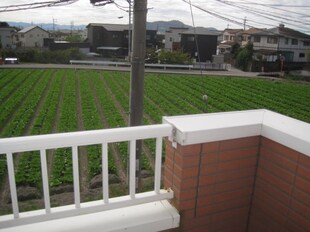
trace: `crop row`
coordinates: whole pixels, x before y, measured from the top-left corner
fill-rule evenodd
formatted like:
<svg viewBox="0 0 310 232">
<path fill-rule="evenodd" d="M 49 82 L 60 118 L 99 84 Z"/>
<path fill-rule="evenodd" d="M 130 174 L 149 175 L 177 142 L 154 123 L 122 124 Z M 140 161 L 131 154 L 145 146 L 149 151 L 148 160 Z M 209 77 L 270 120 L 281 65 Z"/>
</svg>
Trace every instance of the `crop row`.
<svg viewBox="0 0 310 232">
<path fill-rule="evenodd" d="M 87 130 L 97 129 L 103 127 L 103 123 L 101 122 L 99 113 L 95 102 L 94 95 L 93 86 L 91 86 L 90 79 L 85 72 L 80 72 L 80 86 L 82 105 L 82 112 L 84 127 Z M 89 169 L 90 176 L 93 177 L 98 174 L 100 174 L 102 170 L 101 161 L 102 160 L 101 155 L 102 151 L 100 145 L 87 146 L 88 161 Z M 116 167 L 115 162 L 109 150 L 108 157 L 108 167 L 109 173 L 116 173 Z M 91 78 L 97 78 L 93 74 Z"/>
<path fill-rule="evenodd" d="M 127 125 L 127 119 L 125 115 L 129 107 L 129 77 L 128 73 L 98 71 L 64 70 L 57 71 L 51 70 L 4 70 L 0 75 L 0 132 L 2 137 L 20 136 L 26 133 L 33 134 L 42 134 L 51 133 L 57 122 L 57 132 L 66 132 L 78 130 L 78 106 L 82 108 L 81 114 L 84 130 L 99 129 L 106 127 L 122 127 Z M 155 123 L 160 123 L 163 115 L 192 114 L 201 113 L 206 111 L 213 112 L 262 108 L 267 108 L 309 122 L 310 118 L 308 111 L 310 104 L 308 100 L 310 96 L 309 85 L 275 81 L 240 78 L 154 74 L 147 74 L 145 78 L 144 115 L 144 124 Z M 71 147 L 47 152 L 53 155 L 53 163 L 51 173 L 51 185 L 55 186 L 65 183 L 72 183 L 72 156 Z M 36 186 L 40 177 L 31 173 L 39 170 L 39 153 L 27 153 L 20 156 L 17 172 L 17 181 L 21 184 L 28 183 Z M 101 172 L 101 146 L 87 146 L 89 174 L 93 176 Z M 123 166 L 127 168 L 128 150 L 128 143 L 116 143 L 117 149 L 121 155 Z M 109 148 L 109 173 L 115 173 L 116 169 L 114 160 Z M 153 153 L 155 145 L 154 140 L 144 140 L 146 147 Z M 5 159 L 1 154 L 0 161 L 0 179 L 5 170 Z M 142 167 L 148 170 L 150 165 L 144 153 Z M 204 94 L 209 95 L 208 104 L 201 99 Z M 80 93 L 81 106 L 77 102 Z M 59 112 L 59 122 L 56 118 L 56 112 Z M 60 94 L 63 88 L 64 93 Z"/>
<path fill-rule="evenodd" d="M 6 127 L 2 133 L 3 137 L 19 136 L 30 132 L 26 132 L 27 127 L 35 111 L 43 93 L 51 79 L 43 73 L 39 72 L 37 76 L 42 75 L 35 84 L 31 95 L 29 95 L 23 99 L 23 104 L 19 107 L 15 108 L 14 114 L 11 118 L 10 124 Z M 37 156 L 32 156 L 32 153 L 27 153 L 19 156 L 19 163 L 21 163 L 18 168 L 16 176 L 16 180 L 17 184 L 21 184 L 27 182 L 35 183 L 38 175 L 39 177 L 41 172 L 36 172 L 37 176 L 33 175 L 28 175 L 26 172 L 30 171 L 31 173 L 33 166 L 36 171 L 40 170 L 35 167 L 39 161 Z M 29 89 L 32 84 L 31 82 L 26 82 L 29 86 L 24 87 L 23 90 Z M 11 101 L 16 104 L 16 101 Z M 14 108 L 12 106 L 7 108 Z M 4 174 L 3 170 L 0 172 Z M 33 163 L 35 165 L 29 165 Z M 0 167 L 5 169 L 5 167 Z"/>
<path fill-rule="evenodd" d="M 41 73 L 37 72 L 33 74 L 32 76 L 30 72 L 27 74 L 29 75 L 25 74 L 19 78 L 23 78 L 23 76 L 27 76 L 26 80 L 16 89 L 15 94 L 13 94 L 1 104 L 0 119 L 0 123 L 2 130 L 1 137 L 10 137 L 11 135 L 10 130 L 6 133 L 3 132 L 5 128 L 7 120 L 15 113 L 18 108 L 26 98 L 32 91 L 31 91 L 35 86 L 39 79 Z"/>
<path fill-rule="evenodd" d="M 109 75 L 105 75 L 104 79 L 106 80 L 107 85 L 113 94 L 118 103 L 121 105 L 122 109 L 120 109 L 125 115 L 128 110 L 129 112 L 129 92 L 125 91 L 122 91 L 122 88 L 117 84 L 121 82 L 127 82 L 125 83 L 129 84 L 128 79 L 126 80 L 121 81 L 115 73 L 109 73 Z M 141 159 L 141 168 L 144 170 L 151 170 L 150 162 L 151 162 L 147 157 L 146 153 L 147 151 L 145 149 L 148 149 L 148 152 L 152 152 L 150 153 L 154 154 L 154 150 L 155 144 L 154 146 L 154 141 L 150 142 L 149 140 L 145 140 L 144 143 L 146 144 L 147 148 L 146 148 L 142 150 Z M 146 117 L 144 117 L 146 124 L 150 124 L 150 123 Z M 125 119 L 128 120 L 128 118 Z"/>
<path fill-rule="evenodd" d="M 77 130 L 77 118 L 76 109 L 77 105 L 76 100 L 76 81 L 74 71 L 70 70 L 71 71 L 66 71 L 65 77 L 64 88 L 64 93 L 62 101 L 60 116 L 59 126 L 58 131 L 61 132 L 68 132 Z M 73 183 L 72 168 L 72 155 L 71 148 L 65 148 L 63 149 L 57 149 L 54 153 L 53 161 L 53 165 L 50 184 L 52 186 L 57 186 L 64 183 Z"/>
<path fill-rule="evenodd" d="M 47 134 L 52 132 L 53 122 L 56 114 L 59 96 L 61 88 L 62 81 L 61 80 L 61 72 L 58 72 L 55 78 L 53 78 L 45 100 L 36 118 L 35 117 L 34 125 L 31 131 L 31 135 L 43 134 Z M 40 157 L 38 150 L 33 152 L 28 152 L 24 154 L 20 155 L 19 163 L 16 174 L 16 181 L 18 185 L 28 184 L 29 185 L 39 186 L 41 182 Z M 53 73 L 48 73 L 49 76 L 53 75 Z"/>
</svg>

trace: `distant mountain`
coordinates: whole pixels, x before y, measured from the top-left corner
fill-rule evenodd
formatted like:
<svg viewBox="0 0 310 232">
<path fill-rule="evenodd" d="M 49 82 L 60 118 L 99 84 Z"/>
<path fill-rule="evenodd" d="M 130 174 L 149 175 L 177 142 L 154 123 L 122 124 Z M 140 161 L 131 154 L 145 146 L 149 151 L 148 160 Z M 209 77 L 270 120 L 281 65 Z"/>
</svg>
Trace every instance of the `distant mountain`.
<svg viewBox="0 0 310 232">
<path fill-rule="evenodd" d="M 163 21 L 147 22 L 147 29 L 152 30 L 157 30 L 161 32 L 166 32 L 164 31 L 170 30 L 168 29 L 172 27 L 183 28 L 192 28 L 191 26 L 187 25 L 180 21 L 176 20 L 171 20 L 173 21 Z"/>
<path fill-rule="evenodd" d="M 183 22 L 177 20 L 174 20 L 170 21 L 161 21 L 147 22 L 147 29 L 152 30 L 158 30 L 158 31 L 163 33 L 168 30 L 172 27 L 183 28 L 192 28 L 192 26 L 184 24 Z M 45 30 L 51 30 L 55 29 L 56 30 L 69 30 L 71 29 L 71 25 L 63 25 L 48 23 L 39 23 L 37 24 L 33 23 L 15 22 L 7 22 L 10 26 L 20 28 L 24 28 L 35 25 L 39 26 Z M 86 28 L 86 25 L 74 25 L 73 28 L 75 30 L 82 30 Z M 210 27 L 209 30 L 217 30 L 217 29 Z"/>
<path fill-rule="evenodd" d="M 168 30 L 172 27 L 179 28 L 193 28 L 192 26 L 184 24 L 183 22 L 177 20 L 174 20 L 170 21 L 163 21 L 147 22 L 147 29 L 152 30 L 158 30 L 158 31 L 163 33 Z M 207 29 L 213 31 L 217 31 L 217 29 L 212 27 L 209 27 L 205 29 Z"/>
<path fill-rule="evenodd" d="M 45 30 L 54 30 L 52 29 L 59 30 L 69 30 L 71 29 L 71 25 L 66 25 L 54 24 L 54 25 L 51 23 L 37 23 L 39 24 L 34 23 L 16 22 L 7 22 L 11 27 L 24 28 L 35 25 L 40 27 L 44 29 Z M 87 25 L 73 25 L 73 30 L 84 30 L 86 26 Z"/>
</svg>

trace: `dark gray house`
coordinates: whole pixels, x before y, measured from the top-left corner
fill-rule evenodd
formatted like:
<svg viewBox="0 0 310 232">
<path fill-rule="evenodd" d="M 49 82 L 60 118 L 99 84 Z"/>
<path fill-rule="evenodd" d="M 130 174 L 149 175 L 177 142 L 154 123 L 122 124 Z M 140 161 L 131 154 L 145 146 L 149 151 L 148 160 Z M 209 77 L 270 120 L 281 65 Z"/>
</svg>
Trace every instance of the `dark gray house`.
<svg viewBox="0 0 310 232">
<path fill-rule="evenodd" d="M 128 53 L 128 36 L 129 26 L 121 24 L 100 24 L 92 23 L 87 26 L 88 32 L 88 41 L 90 45 L 91 52 L 96 52 L 101 54 L 105 57 L 125 57 Z M 156 30 L 147 30 L 146 35 L 146 48 L 155 48 L 157 45 L 157 40 L 156 36 L 157 32 Z"/>
<path fill-rule="evenodd" d="M 198 49 L 199 49 L 200 61 L 203 62 L 212 61 L 212 55 L 216 55 L 217 43 L 220 32 L 215 30 L 210 30 L 206 28 L 196 28 L 195 30 L 191 29 L 181 32 L 181 47 L 183 50 L 183 52 L 187 52 L 187 53 L 191 54 L 192 58 L 195 58 L 197 62 L 198 60 L 198 56 L 197 47 L 195 41 L 195 36 L 197 37 Z"/>
</svg>

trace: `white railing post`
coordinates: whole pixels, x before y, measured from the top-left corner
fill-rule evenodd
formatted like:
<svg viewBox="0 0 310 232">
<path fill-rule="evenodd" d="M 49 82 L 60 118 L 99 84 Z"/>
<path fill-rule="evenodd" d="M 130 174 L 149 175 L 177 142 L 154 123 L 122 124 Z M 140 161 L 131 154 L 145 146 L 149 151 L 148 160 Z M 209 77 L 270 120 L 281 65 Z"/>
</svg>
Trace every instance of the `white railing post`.
<svg viewBox="0 0 310 232">
<path fill-rule="evenodd" d="M 129 194 L 132 199 L 135 198 L 136 189 L 136 140 L 131 140 L 130 143 L 130 153 L 129 155 L 130 157 L 129 162 L 130 160 L 129 167 Z"/>
<path fill-rule="evenodd" d="M 6 138 L 0 139 L 0 154 L 6 154 L 12 205 L 13 215 L 0 216 L 0 229 L 14 226 L 23 225 L 68 217 L 99 212 L 105 210 L 109 210 L 173 198 L 173 192 L 160 189 L 161 183 L 162 138 L 167 136 L 171 136 L 173 127 L 168 124 L 132 127 L 108 129 L 80 132 L 75 132 L 45 135 L 28 136 L 12 138 Z M 30 211 L 23 213 L 19 213 L 19 208 L 14 168 L 14 159 L 13 154 L 25 152 L 39 152 L 40 152 L 42 183 L 44 198 L 45 210 Z M 47 162 L 47 151 L 48 149 L 71 148 L 72 154 L 73 179 L 74 197 L 74 204 L 52 208 L 49 189 L 49 180 Z M 83 146 L 97 145 L 102 144 L 102 176 L 103 200 L 88 202 L 81 202 L 80 190 L 79 163 L 78 147 Z M 129 142 L 129 195 L 110 198 L 109 193 L 109 169 L 108 144 L 118 142 Z M 141 193 L 136 193 L 136 169 L 138 166 L 136 159 L 136 142 L 139 140 L 149 139 L 156 138 L 156 160 L 154 190 Z"/>
<path fill-rule="evenodd" d="M 103 181 L 102 185 L 103 191 L 103 198 L 105 204 L 109 203 L 109 181 L 108 164 L 108 147 L 107 143 L 103 143 L 102 146 L 102 177 Z"/>
<path fill-rule="evenodd" d="M 72 149 L 72 156 L 73 174 L 74 190 L 74 194 L 75 206 L 76 208 L 80 208 L 80 194 L 79 177 L 79 173 L 78 156 L 78 148 L 77 146 L 73 146 Z"/>
<path fill-rule="evenodd" d="M 155 168 L 154 185 L 154 189 L 157 195 L 158 194 L 160 193 L 161 178 L 162 154 L 162 139 L 163 138 L 159 137 L 157 138 L 156 139 L 156 149 L 155 164 Z"/>
<path fill-rule="evenodd" d="M 42 181 L 43 185 L 44 201 L 46 213 L 50 213 L 51 212 L 50 205 L 50 197 L 49 190 L 48 177 L 47 166 L 46 155 L 46 151 L 45 149 L 41 149 L 40 152 L 41 167 Z"/>
<path fill-rule="evenodd" d="M 7 153 L 7 163 L 9 179 L 10 190 L 12 205 L 13 210 L 14 218 L 19 218 L 19 210 L 18 203 L 16 186 L 14 169 L 13 156 L 13 154 L 11 153 Z"/>
</svg>

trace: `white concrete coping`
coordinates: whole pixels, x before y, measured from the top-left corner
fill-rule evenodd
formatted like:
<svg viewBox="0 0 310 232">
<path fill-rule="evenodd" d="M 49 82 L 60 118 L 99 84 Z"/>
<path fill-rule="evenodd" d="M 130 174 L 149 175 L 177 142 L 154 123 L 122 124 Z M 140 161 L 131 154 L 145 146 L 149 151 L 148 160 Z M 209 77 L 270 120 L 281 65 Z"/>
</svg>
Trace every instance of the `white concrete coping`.
<svg viewBox="0 0 310 232">
<path fill-rule="evenodd" d="M 176 209 L 166 200 L 148 203 L 122 208 L 111 210 L 77 216 L 67 217 L 65 218 L 41 222 L 1 229 L 1 232 L 56 232 L 99 232 L 117 231 L 136 232 L 143 232 L 147 231 L 152 232 L 164 230 L 178 227 L 180 222 L 180 216 Z"/>
<path fill-rule="evenodd" d="M 188 145 L 209 142 L 247 137 L 260 135 L 279 143 L 304 154 L 310 156 L 310 124 L 299 120 L 295 119 L 264 109 L 259 110 L 239 111 L 232 112 L 212 113 L 192 115 L 164 117 L 162 122 L 170 124 L 174 127 L 174 135 L 169 139 L 182 145 Z"/>
</svg>

